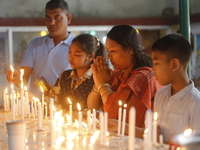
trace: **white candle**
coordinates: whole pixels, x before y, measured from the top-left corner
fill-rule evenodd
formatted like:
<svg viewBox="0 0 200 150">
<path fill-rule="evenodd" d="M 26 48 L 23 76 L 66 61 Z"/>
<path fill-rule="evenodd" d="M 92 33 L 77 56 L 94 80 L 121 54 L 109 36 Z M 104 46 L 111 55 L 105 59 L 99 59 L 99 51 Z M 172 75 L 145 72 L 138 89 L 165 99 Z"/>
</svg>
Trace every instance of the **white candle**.
<svg viewBox="0 0 200 150">
<path fill-rule="evenodd" d="M 24 90 L 22 89 L 21 88 L 20 93 L 21 107 L 21 120 L 24 120 Z"/>
<path fill-rule="evenodd" d="M 53 119 L 54 121 L 53 115 L 54 117 L 53 111 L 54 101 L 51 97 L 50 100 L 50 105 L 49 103 L 50 112 L 50 127 L 51 133 L 50 131 L 51 135 L 51 144 L 52 148 L 54 144 L 55 139 L 54 141 L 54 123 Z"/>
<path fill-rule="evenodd" d="M 8 112 L 10 109 L 10 105 L 9 96 L 10 95 L 6 94 L 6 108 Z"/>
<path fill-rule="evenodd" d="M 44 118 L 44 91 L 41 85 L 40 88 L 40 89 L 42 93 L 42 118 Z"/>
<path fill-rule="evenodd" d="M 159 135 L 159 140 L 161 147 L 163 144 L 163 135 Z"/>
<path fill-rule="evenodd" d="M 89 109 L 87 112 L 87 122 L 88 132 L 90 135 L 91 131 L 91 111 Z"/>
<path fill-rule="evenodd" d="M 53 110 L 54 102 L 53 98 L 50 98 L 50 107 L 49 105 L 50 111 L 50 121 L 53 122 L 53 115 L 54 117 Z"/>
<path fill-rule="evenodd" d="M 104 141 L 104 145 L 106 145 L 107 139 L 108 123 L 108 113 L 106 112 L 104 112 L 104 133 L 103 131 L 104 135 L 103 133 L 104 138 L 103 136 Z"/>
<path fill-rule="evenodd" d="M 153 144 L 157 144 L 157 121 L 158 113 L 156 112 L 154 112 L 154 116 L 153 127 Z"/>
<path fill-rule="evenodd" d="M 45 105 L 45 119 L 47 119 L 47 105 Z"/>
<path fill-rule="evenodd" d="M 147 137 L 147 142 L 150 146 L 152 141 L 151 135 L 152 129 L 152 111 L 151 110 L 147 110 L 145 116 L 145 126 L 148 130 Z"/>
<path fill-rule="evenodd" d="M 122 128 L 122 136 L 124 136 L 125 129 L 126 117 L 126 110 L 127 104 L 124 104 L 123 115 Z"/>
<path fill-rule="evenodd" d="M 69 115 L 71 119 L 72 122 L 72 103 L 70 99 L 68 97 L 67 100 L 68 98 L 69 108 Z"/>
<path fill-rule="evenodd" d="M 25 85 L 24 88 L 25 92 L 24 90 L 25 94 L 25 115 L 26 117 L 29 113 L 28 112 L 29 108 L 28 110 L 29 101 L 27 87 Z"/>
<path fill-rule="evenodd" d="M 148 131 L 147 127 L 144 131 L 143 136 L 144 146 L 148 147 L 147 146 L 147 135 Z"/>
<path fill-rule="evenodd" d="M 34 121 L 35 119 L 35 114 L 33 105 L 33 101 L 32 100 L 31 109 L 32 114 Z"/>
<path fill-rule="evenodd" d="M 129 138 L 128 145 L 129 149 L 128 147 L 129 150 L 134 150 L 135 148 L 134 149 L 135 141 L 135 123 L 136 117 L 135 108 L 133 107 L 131 107 L 129 111 Z"/>
<path fill-rule="evenodd" d="M 12 106 L 11 104 L 12 116 L 12 120 L 15 120 L 15 100 L 16 96 L 15 89 L 14 91 L 12 84 L 11 86 L 12 90 L 11 91 L 11 98 Z"/>
<path fill-rule="evenodd" d="M 37 102 L 36 98 L 33 98 L 34 102 L 34 111 L 36 118 L 37 116 Z"/>
<path fill-rule="evenodd" d="M 104 135 L 104 117 L 103 112 L 100 112 L 100 144 L 104 145 L 103 144 L 104 140 L 103 141 Z"/>
<path fill-rule="evenodd" d="M 7 86 L 4 91 L 4 111 L 7 111 L 8 110 L 7 106 L 8 108 L 7 103 L 7 97 L 8 93 L 7 95 L 8 91 Z"/>
<path fill-rule="evenodd" d="M 42 112 L 40 111 L 42 111 L 41 107 L 41 103 L 39 101 L 38 104 L 38 130 L 42 130 Z"/>
<path fill-rule="evenodd" d="M 92 116 L 93 116 L 92 121 L 92 132 L 94 133 L 96 130 L 96 113 L 95 109 L 93 109 Z"/>
<path fill-rule="evenodd" d="M 19 111 L 18 107 L 19 108 L 18 104 L 19 106 L 19 100 L 17 94 L 16 97 L 16 107 L 15 108 L 16 116 L 20 113 L 17 111 Z"/>
<path fill-rule="evenodd" d="M 79 130 L 78 134 L 79 132 L 79 135 L 81 135 L 82 121 L 82 115 L 81 108 L 79 103 L 77 103 L 78 113 L 78 118 L 79 128 L 78 132 Z"/>
<path fill-rule="evenodd" d="M 3 93 L 4 103 L 4 111 L 7 111 L 7 103 L 6 99 L 7 91 L 8 93 L 7 87 L 6 87 Z"/>
<path fill-rule="evenodd" d="M 118 114 L 118 135 L 120 135 L 121 131 L 121 118 L 122 113 L 122 109 L 121 105 L 122 107 L 122 103 L 123 102 L 119 101 L 119 105 Z"/>
<path fill-rule="evenodd" d="M 20 69 L 20 78 L 21 84 L 21 88 L 22 90 L 24 85 L 23 82 L 24 69 Z"/>
</svg>

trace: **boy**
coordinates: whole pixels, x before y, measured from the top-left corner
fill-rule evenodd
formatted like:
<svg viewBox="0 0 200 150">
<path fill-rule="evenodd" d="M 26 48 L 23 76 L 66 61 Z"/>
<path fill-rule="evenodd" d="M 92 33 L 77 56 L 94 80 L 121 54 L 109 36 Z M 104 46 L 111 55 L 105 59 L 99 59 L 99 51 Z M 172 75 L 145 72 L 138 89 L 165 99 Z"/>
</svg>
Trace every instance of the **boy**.
<svg viewBox="0 0 200 150">
<path fill-rule="evenodd" d="M 194 83 L 188 77 L 187 73 L 187 69 L 192 53 L 192 49 L 189 43 L 185 37 L 180 34 L 174 33 L 161 38 L 154 43 L 152 47 L 152 53 L 153 69 L 156 78 L 161 85 L 167 85 L 161 89 L 156 93 L 154 107 L 154 111 L 158 113 L 158 120 L 160 127 L 161 131 L 160 131 L 164 138 L 164 141 L 167 142 L 175 135 L 181 133 L 185 130 L 189 128 L 195 131 L 200 130 L 200 92 L 194 87 Z"/>
</svg>

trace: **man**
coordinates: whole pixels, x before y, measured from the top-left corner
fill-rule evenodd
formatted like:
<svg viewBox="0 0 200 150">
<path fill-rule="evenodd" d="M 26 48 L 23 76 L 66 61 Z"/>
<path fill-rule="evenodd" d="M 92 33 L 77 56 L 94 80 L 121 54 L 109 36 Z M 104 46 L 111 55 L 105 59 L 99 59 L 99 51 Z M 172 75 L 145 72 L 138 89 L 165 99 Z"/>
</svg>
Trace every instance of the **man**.
<svg viewBox="0 0 200 150">
<path fill-rule="evenodd" d="M 43 37 L 38 37 L 34 39 L 30 42 L 28 46 L 21 65 L 21 69 L 24 69 L 24 74 L 23 79 L 25 84 L 27 84 L 30 77 L 31 77 L 30 84 L 30 90 L 34 95 L 39 96 L 41 92 L 39 88 L 34 83 L 38 78 L 45 77 L 46 81 L 53 85 L 61 72 L 70 68 L 68 57 L 68 50 L 72 40 L 74 39 L 72 33 L 68 32 L 68 26 L 71 22 L 72 16 L 69 12 L 68 5 L 66 1 L 62 0 L 51 0 L 46 4 L 45 13 L 45 20 L 46 24 L 49 34 Z M 12 78 L 11 71 L 7 71 L 7 78 L 10 83 L 14 82 L 16 86 L 20 87 L 20 76 L 19 72 L 15 71 Z"/>
</svg>

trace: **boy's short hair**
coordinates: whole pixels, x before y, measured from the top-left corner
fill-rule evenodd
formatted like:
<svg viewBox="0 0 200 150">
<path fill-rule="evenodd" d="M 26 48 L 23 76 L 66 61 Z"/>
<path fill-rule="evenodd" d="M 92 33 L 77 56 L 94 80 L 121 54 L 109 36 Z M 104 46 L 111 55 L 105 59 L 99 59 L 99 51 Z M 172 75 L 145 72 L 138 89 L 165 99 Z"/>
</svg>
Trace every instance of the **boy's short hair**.
<svg viewBox="0 0 200 150">
<path fill-rule="evenodd" d="M 45 10 L 50 9 L 50 10 L 54 9 L 59 8 L 66 11 L 67 13 L 69 10 L 68 3 L 64 0 L 50 0 L 50 1 L 46 3 L 46 5 Z"/>
<path fill-rule="evenodd" d="M 159 39 L 155 42 L 154 42 L 152 46 L 152 50 L 150 51 L 160 51 L 162 53 L 166 54 L 167 58 L 170 60 L 174 58 L 177 58 L 183 65 L 187 65 L 189 63 L 192 53 L 192 48 L 190 44 L 186 38 L 182 35 L 178 33 L 171 33 L 173 34 L 169 34 Z"/>
</svg>

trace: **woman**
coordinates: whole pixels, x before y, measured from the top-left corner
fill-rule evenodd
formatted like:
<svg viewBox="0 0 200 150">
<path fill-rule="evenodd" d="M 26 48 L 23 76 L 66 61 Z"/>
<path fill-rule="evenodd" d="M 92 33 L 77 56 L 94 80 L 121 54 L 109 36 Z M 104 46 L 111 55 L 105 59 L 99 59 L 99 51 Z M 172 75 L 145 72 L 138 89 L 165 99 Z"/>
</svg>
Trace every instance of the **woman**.
<svg viewBox="0 0 200 150">
<path fill-rule="evenodd" d="M 152 71 L 151 64 L 151 58 L 147 57 L 142 48 L 140 36 L 138 32 L 132 27 L 128 25 L 116 25 L 109 31 L 107 35 L 106 46 L 109 58 L 111 63 L 115 69 L 114 71 L 109 70 L 103 57 L 97 57 L 94 62 L 91 66 L 93 72 L 93 76 L 95 84 L 92 91 L 88 97 L 88 109 L 101 109 L 103 105 L 104 111 L 108 112 L 109 119 L 117 119 L 118 115 L 118 110 L 119 106 L 118 101 L 121 100 L 123 104 L 127 104 L 128 111 L 133 105 L 136 109 L 136 126 L 140 127 L 144 127 L 144 119 L 145 113 L 147 109 L 152 109 L 153 104 L 153 99 L 156 92 L 161 86 L 157 82 Z M 128 123 L 128 114 L 127 112 L 126 122 Z"/>
<path fill-rule="evenodd" d="M 60 74 L 59 78 L 57 80 L 55 85 L 52 89 L 53 93 L 58 96 L 58 101 L 61 103 L 62 109 L 67 110 L 69 105 L 67 98 L 69 98 L 73 104 L 73 109 L 77 111 L 77 103 L 80 103 L 81 107 L 82 110 L 86 108 L 87 108 L 87 97 L 91 90 L 93 86 L 94 82 L 92 76 L 92 71 L 90 67 L 90 66 L 93 62 L 93 59 L 97 56 L 104 56 L 105 54 L 105 48 L 98 38 L 93 36 L 89 34 L 81 34 L 75 38 L 70 46 L 68 57 L 70 64 L 73 69 L 71 70 L 67 70 Z"/>
</svg>

